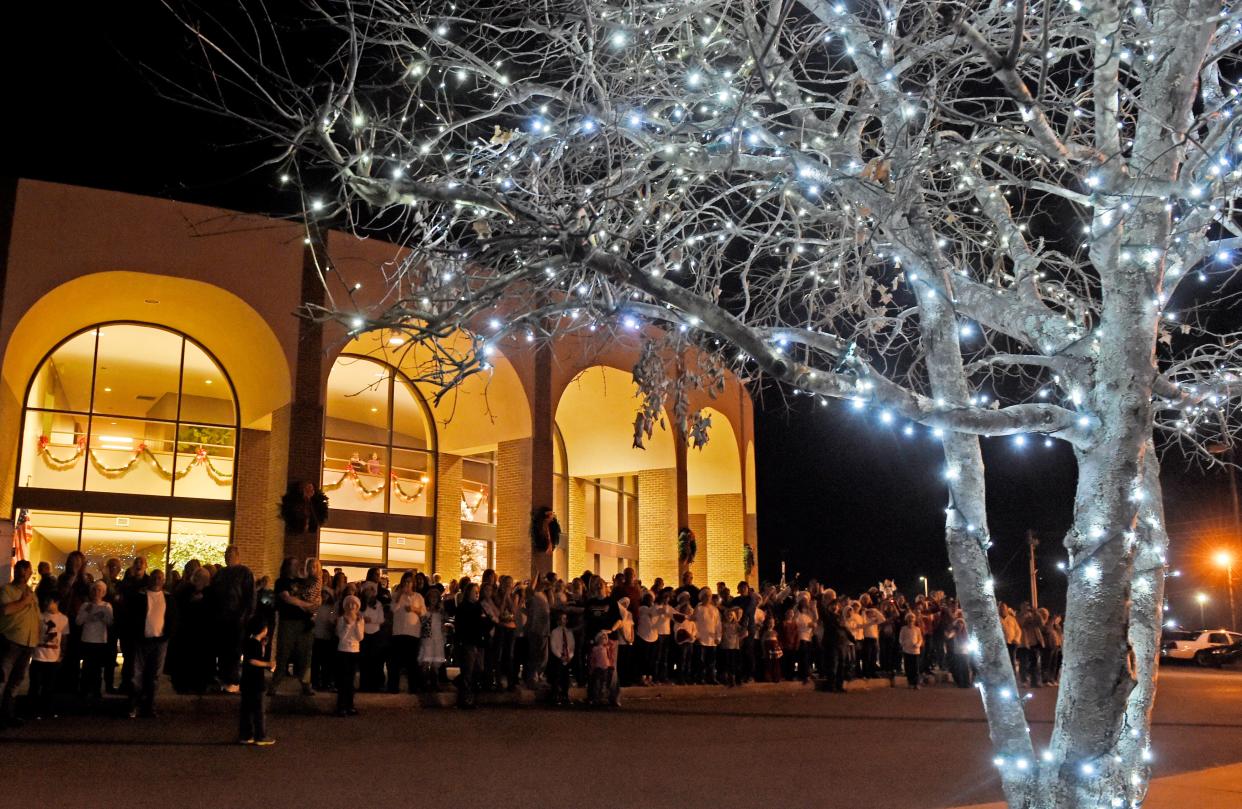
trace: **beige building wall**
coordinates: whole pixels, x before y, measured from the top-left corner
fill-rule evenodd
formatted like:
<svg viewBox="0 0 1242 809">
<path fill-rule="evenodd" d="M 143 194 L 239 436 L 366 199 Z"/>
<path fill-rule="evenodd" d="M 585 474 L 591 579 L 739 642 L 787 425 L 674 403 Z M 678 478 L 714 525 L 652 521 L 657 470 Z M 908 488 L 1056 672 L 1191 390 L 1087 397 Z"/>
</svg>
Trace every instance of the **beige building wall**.
<svg viewBox="0 0 1242 809">
<path fill-rule="evenodd" d="M 377 304 L 385 293 L 384 272 L 403 256 L 400 247 L 332 231 L 306 249 L 299 226 L 171 201 L 25 180 L 18 181 L 0 305 L 0 351 L 4 359 L 0 392 L 0 435 L 20 436 L 21 396 L 40 359 L 56 342 L 92 324 L 117 320 L 145 321 L 174 328 L 201 343 L 217 357 L 237 388 L 240 422 L 234 536 L 248 565 L 260 574 L 273 572 L 286 552 L 315 553 L 313 538 L 286 540 L 276 506 L 290 478 L 316 477 L 322 454 L 318 421 L 309 417 L 320 404 L 334 358 L 349 338 L 333 324 L 312 335 L 292 313 L 308 298 L 307 278 L 317 281 L 320 262 L 362 289 L 354 299 L 361 307 Z M 532 372 L 534 351 L 519 340 L 503 344 L 493 374 L 476 378 L 432 408 L 440 453 L 435 467 L 436 534 L 428 567 L 446 578 L 459 575 L 461 455 L 497 447 L 495 567 L 523 579 L 532 570 L 528 520 L 533 497 L 546 501 L 551 481 L 532 456 L 533 426 L 563 422 L 570 475 L 640 474 L 638 568 L 643 581 L 676 581 L 676 531 L 687 500 L 685 463 L 678 464 L 671 434 L 659 429 L 642 451 L 630 448 L 635 403 L 631 371 L 643 335 L 569 336 L 554 345 L 539 373 Z M 694 494 L 723 491 L 724 425 L 732 423 L 740 450 L 751 433 L 752 406 L 743 384 L 731 378 L 718 398 L 694 391 L 691 406 L 714 408 L 719 441 L 694 456 L 706 474 L 692 474 Z M 730 531 L 701 512 L 691 523 L 700 539 L 695 582 L 711 586 L 714 571 L 741 567 L 740 553 L 719 544 Z M 586 548 L 583 487 L 570 479 L 566 542 L 569 576 L 594 566 Z M 17 445 L 0 446 L 0 520 L 12 517 Z M 388 335 L 372 333 L 363 353 L 401 365 L 422 355 L 387 345 Z M 753 497 L 742 510 L 753 516 Z"/>
<path fill-rule="evenodd" d="M 497 449 L 496 486 L 496 538 L 495 565 L 498 572 L 509 574 L 520 580 L 530 575 L 532 555 L 530 534 L 532 443 L 530 438 L 499 442 Z"/>
<path fill-rule="evenodd" d="M 460 576 L 461 568 L 461 538 L 460 507 L 462 472 L 462 457 L 440 452 L 437 459 L 436 476 L 434 481 L 436 502 L 436 527 L 433 572 L 440 574 L 445 581 Z"/>
<path fill-rule="evenodd" d="M 715 591 L 716 583 L 723 580 L 732 591 L 744 577 L 743 553 L 744 527 L 743 502 L 742 494 L 707 494 L 706 533 L 706 543 L 708 550 L 706 564 L 707 585 Z"/>
<path fill-rule="evenodd" d="M 569 511 L 569 532 L 563 540 L 568 542 L 568 564 L 567 579 L 572 579 L 593 565 L 586 552 L 586 525 L 585 496 L 582 482 L 576 478 L 570 478 L 568 487 Z"/>
<path fill-rule="evenodd" d="M 243 562 L 257 575 L 276 575 L 284 550 L 284 525 L 279 515 L 278 505 L 285 489 L 290 416 L 287 404 L 272 414 L 270 431 L 250 429 L 242 429 L 237 466 L 238 483 L 233 538 L 240 550 Z"/>
<path fill-rule="evenodd" d="M 639 577 L 649 586 L 657 577 L 662 577 L 668 585 L 677 581 L 677 477 L 676 468 L 641 471 L 638 475 L 638 509 L 639 513 L 638 546 L 639 555 L 638 566 Z"/>
<path fill-rule="evenodd" d="M 697 554 L 694 564 L 689 567 L 694 576 L 694 583 L 700 587 L 709 586 L 708 577 L 708 565 L 707 561 L 709 553 L 707 538 L 708 524 L 706 514 L 702 513 L 690 513 L 689 518 L 689 526 L 696 536 L 697 548 Z"/>
</svg>

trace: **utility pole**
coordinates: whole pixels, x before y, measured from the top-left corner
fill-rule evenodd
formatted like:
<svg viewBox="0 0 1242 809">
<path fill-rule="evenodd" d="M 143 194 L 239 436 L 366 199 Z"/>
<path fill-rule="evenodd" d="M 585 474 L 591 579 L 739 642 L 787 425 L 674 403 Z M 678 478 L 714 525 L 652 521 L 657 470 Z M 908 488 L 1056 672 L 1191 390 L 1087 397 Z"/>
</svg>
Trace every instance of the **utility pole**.
<svg viewBox="0 0 1242 809">
<path fill-rule="evenodd" d="M 1029 553 L 1030 599 L 1031 605 L 1033 609 L 1039 609 L 1038 598 L 1037 577 L 1036 554 L 1035 548 L 1040 544 L 1033 530 L 1027 530 L 1027 541 Z"/>
<path fill-rule="evenodd" d="M 1229 599 L 1231 623 L 1231 629 L 1236 632 L 1239 628 L 1235 598 L 1234 593 L 1234 587 L 1232 563 L 1232 557 L 1226 571 L 1226 577 Z"/>
</svg>

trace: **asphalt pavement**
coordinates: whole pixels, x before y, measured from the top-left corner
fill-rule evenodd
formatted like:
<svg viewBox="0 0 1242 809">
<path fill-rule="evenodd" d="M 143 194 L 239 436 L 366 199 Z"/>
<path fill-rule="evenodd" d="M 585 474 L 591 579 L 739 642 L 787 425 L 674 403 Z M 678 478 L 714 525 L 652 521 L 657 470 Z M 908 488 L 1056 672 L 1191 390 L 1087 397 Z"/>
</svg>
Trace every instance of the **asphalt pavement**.
<svg viewBox="0 0 1242 809">
<path fill-rule="evenodd" d="M 269 731 L 279 742 L 272 748 L 238 747 L 233 717 L 216 712 L 198 715 L 170 714 L 154 720 L 76 717 L 40 721 L 0 735 L 0 806 L 192 809 L 196 807 L 340 807 L 344 805 L 477 806 L 485 803 L 509 809 L 604 806 L 658 808 L 775 806 L 831 809 L 872 805 L 937 808 L 983 803 L 1001 798 L 977 691 L 939 686 L 913 691 L 898 687 L 838 695 L 808 690 L 760 694 L 737 688 L 694 698 L 629 700 L 621 710 L 555 709 L 534 705 L 492 706 L 466 712 L 450 709 L 407 710 L 374 708 L 355 718 L 285 715 L 271 716 Z M 1155 776 L 1159 777 L 1242 761 L 1242 671 L 1217 672 L 1170 666 L 1163 671 L 1154 727 Z M 1037 745 L 1047 742 L 1056 689 L 1037 689 L 1027 707 Z"/>
</svg>

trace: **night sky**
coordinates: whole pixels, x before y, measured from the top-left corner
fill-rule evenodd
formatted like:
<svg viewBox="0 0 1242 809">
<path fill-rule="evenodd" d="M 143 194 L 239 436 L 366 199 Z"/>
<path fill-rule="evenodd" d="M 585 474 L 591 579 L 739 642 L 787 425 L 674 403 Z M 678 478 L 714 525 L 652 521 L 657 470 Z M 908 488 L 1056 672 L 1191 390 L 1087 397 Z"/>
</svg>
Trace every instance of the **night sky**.
<svg viewBox="0 0 1242 809">
<path fill-rule="evenodd" d="M 263 213 L 281 210 L 267 178 L 251 172 L 268 152 L 236 126 L 160 99 L 139 65 L 177 77 L 197 55 L 184 47 L 185 39 L 158 1 L 137 0 L 67 9 L 54 4 L 14 4 L 3 35 L 9 136 L 2 174 L 155 195 Z M 946 494 L 938 475 L 942 465 L 937 445 L 921 427 L 913 438 L 902 435 L 902 425 L 882 426 L 875 415 L 837 403 L 824 406 L 772 386 L 757 393 L 757 456 L 762 577 L 775 579 L 784 558 L 789 575 L 816 576 L 830 586 L 854 591 L 890 577 L 909 592 L 921 587 L 916 577 L 928 575 L 932 588 L 952 589 L 942 530 Z M 1063 579 L 1054 565 L 1064 557 L 1059 538 L 1070 523 L 1074 480 L 1071 452 L 1063 443 L 1046 449 L 1038 437 L 1020 449 L 1007 439 L 985 440 L 995 575 L 1002 599 L 1020 601 L 1027 592 L 1025 532 L 1031 528 L 1044 538 L 1040 548 L 1041 600 L 1056 607 L 1063 602 Z M 1189 470 L 1181 457 L 1168 457 L 1164 476 L 1174 543 L 1171 565 L 1186 574 L 1169 582 L 1172 613 L 1196 624 L 1198 610 L 1189 599 L 1197 588 L 1213 596 L 1208 621 L 1225 600 L 1219 575 L 1208 571 L 1205 556 L 1220 540 L 1177 525 L 1229 512 L 1227 475 Z"/>
</svg>

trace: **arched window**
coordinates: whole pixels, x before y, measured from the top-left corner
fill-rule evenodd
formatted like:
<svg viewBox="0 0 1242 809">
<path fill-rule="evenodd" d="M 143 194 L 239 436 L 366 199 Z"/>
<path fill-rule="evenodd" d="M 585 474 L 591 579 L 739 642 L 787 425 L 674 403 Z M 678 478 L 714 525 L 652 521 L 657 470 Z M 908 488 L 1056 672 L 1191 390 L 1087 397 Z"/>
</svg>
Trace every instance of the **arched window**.
<svg viewBox="0 0 1242 809">
<path fill-rule="evenodd" d="M 32 557 L 56 562 L 75 549 L 87 554 L 89 566 L 98 567 L 111 555 L 125 560 L 143 554 L 154 567 L 177 566 L 191 558 L 220 563 L 231 534 L 239 411 L 231 381 L 216 360 L 194 340 L 164 327 L 135 323 L 110 323 L 88 329 L 63 341 L 46 357 L 31 380 L 26 397 L 15 503 L 26 516 Z"/>
<path fill-rule="evenodd" d="M 434 507 L 435 440 L 429 410 L 413 384 L 390 365 L 368 357 L 345 354 L 337 359 L 329 376 L 326 399 L 322 485 L 329 498 L 333 515 L 329 527 L 321 531 L 321 556 L 327 561 L 349 566 L 418 567 L 426 564 Z"/>
</svg>

